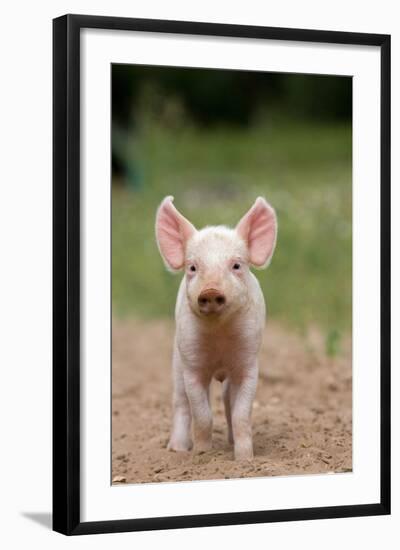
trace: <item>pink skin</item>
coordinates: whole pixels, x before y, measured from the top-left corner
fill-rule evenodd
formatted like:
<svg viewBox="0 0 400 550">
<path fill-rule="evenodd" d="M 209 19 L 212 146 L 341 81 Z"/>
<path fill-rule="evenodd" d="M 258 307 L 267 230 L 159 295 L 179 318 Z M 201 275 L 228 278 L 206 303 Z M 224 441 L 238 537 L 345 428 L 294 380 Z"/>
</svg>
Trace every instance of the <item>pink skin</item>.
<svg viewBox="0 0 400 550">
<path fill-rule="evenodd" d="M 228 439 L 234 446 L 235 460 L 250 460 L 253 456 L 251 413 L 258 377 L 258 357 L 265 321 L 265 305 L 262 291 L 256 278 L 250 270 L 250 266 L 265 267 L 271 259 L 276 244 L 277 224 L 275 212 L 265 199 L 259 197 L 233 230 L 224 226 L 208 227 L 198 230 L 174 208 L 172 197 L 166 197 L 158 209 L 156 219 L 156 235 L 160 252 L 168 269 L 172 271 L 186 270 L 178 294 L 175 313 L 176 329 L 173 357 L 174 394 L 173 401 L 173 426 L 168 448 L 175 451 L 189 451 L 192 447 L 192 430 L 195 451 L 206 451 L 212 447 L 212 416 L 209 399 L 209 387 L 213 377 L 222 382 L 223 397 L 228 427 Z"/>
</svg>

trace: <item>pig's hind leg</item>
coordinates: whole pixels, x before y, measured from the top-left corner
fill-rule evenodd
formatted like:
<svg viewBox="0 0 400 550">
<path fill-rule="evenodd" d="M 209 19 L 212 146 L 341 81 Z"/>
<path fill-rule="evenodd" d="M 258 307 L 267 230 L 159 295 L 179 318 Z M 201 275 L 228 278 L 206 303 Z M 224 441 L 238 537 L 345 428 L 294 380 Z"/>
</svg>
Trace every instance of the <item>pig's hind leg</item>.
<svg viewBox="0 0 400 550">
<path fill-rule="evenodd" d="M 191 413 L 190 406 L 186 391 L 183 377 L 182 366 L 177 351 L 175 351 L 173 361 L 173 380 L 174 384 L 173 403 L 173 424 L 172 431 L 168 445 L 168 450 L 175 451 L 189 451 L 193 447 L 191 436 Z"/>
<path fill-rule="evenodd" d="M 227 419 L 228 433 L 228 441 L 231 445 L 234 442 L 233 437 L 232 425 L 231 406 L 230 386 L 229 379 L 225 378 L 222 383 L 222 394 L 225 411 L 226 421 Z"/>
</svg>

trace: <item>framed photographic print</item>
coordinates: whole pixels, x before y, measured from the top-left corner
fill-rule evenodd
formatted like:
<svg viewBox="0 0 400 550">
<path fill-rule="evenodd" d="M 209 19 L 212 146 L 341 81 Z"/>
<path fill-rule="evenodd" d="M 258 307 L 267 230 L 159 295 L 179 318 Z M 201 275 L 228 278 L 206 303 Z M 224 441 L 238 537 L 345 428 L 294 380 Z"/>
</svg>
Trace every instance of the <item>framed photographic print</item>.
<svg viewBox="0 0 400 550">
<path fill-rule="evenodd" d="M 390 35 L 73 15 L 54 19 L 54 195 L 53 528 L 66 535 L 390 514 Z"/>
</svg>

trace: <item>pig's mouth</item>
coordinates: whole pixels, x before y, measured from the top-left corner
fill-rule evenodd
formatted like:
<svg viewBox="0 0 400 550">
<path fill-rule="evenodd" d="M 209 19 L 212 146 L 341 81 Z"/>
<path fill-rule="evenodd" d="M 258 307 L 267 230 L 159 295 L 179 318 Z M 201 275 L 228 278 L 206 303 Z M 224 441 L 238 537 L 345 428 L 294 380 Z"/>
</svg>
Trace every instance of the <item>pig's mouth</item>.
<svg viewBox="0 0 400 550">
<path fill-rule="evenodd" d="M 206 311 L 198 309 L 198 313 L 200 317 L 214 318 L 218 318 L 222 316 L 227 310 L 227 308 L 226 308 L 222 311 Z"/>
</svg>

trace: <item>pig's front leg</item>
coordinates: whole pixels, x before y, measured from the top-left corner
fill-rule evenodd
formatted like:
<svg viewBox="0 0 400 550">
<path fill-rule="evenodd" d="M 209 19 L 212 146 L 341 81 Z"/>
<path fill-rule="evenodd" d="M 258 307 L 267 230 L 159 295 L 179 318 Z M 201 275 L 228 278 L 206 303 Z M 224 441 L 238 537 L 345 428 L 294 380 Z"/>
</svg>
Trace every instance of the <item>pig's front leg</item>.
<svg viewBox="0 0 400 550">
<path fill-rule="evenodd" d="M 183 375 L 182 364 L 178 351 L 175 347 L 173 358 L 173 380 L 174 384 L 173 403 L 173 424 L 171 436 L 168 445 L 168 449 L 174 451 L 188 451 L 192 448 L 191 429 L 191 415 L 190 406 L 185 387 Z"/>
<path fill-rule="evenodd" d="M 212 447 L 212 414 L 209 401 L 209 393 L 210 377 L 202 372 L 195 369 L 185 368 L 184 373 L 185 386 L 190 405 L 193 422 L 194 450 L 196 452 L 209 451 Z"/>
<path fill-rule="evenodd" d="M 257 385 L 258 373 L 258 366 L 256 360 L 254 363 L 234 373 L 230 381 L 230 399 L 233 437 L 234 443 L 234 455 L 236 460 L 251 460 L 253 457 L 253 448 L 251 418 L 252 407 Z"/>
</svg>

